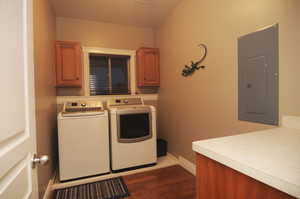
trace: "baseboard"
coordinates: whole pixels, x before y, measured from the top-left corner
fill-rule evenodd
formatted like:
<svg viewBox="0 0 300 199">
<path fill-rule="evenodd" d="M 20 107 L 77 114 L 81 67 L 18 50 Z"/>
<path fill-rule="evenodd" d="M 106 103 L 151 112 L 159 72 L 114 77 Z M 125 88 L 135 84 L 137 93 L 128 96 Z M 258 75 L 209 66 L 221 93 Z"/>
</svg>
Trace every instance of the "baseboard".
<svg viewBox="0 0 300 199">
<path fill-rule="evenodd" d="M 196 165 L 193 163 L 189 161 L 181 156 L 179 156 L 178 159 L 180 166 L 181 166 L 195 176 L 196 176 Z"/>
<path fill-rule="evenodd" d="M 174 160 L 178 162 L 178 158 L 174 155 L 168 152 L 167 151 L 167 156 Z"/>
<path fill-rule="evenodd" d="M 43 199 L 54 199 L 54 190 L 52 188 L 53 183 L 54 185 L 54 181 L 56 174 L 56 172 L 55 172 L 51 179 L 49 181 L 47 188 L 43 197 Z"/>
<path fill-rule="evenodd" d="M 58 183 L 57 179 L 55 179 L 56 175 L 55 174 L 51 180 L 50 180 L 46 191 L 44 195 L 43 199 L 53 199 L 54 193 L 56 189 L 69 187 L 87 183 L 99 181 L 101 180 L 110 178 L 115 177 L 118 175 L 116 174 L 109 174 L 109 176 L 107 177 L 103 176 L 95 177 L 93 180 L 92 178 L 88 179 L 82 180 L 82 182 L 78 182 L 78 181 L 71 182 L 66 185 L 67 183 L 65 183 L 55 184 Z M 195 164 L 194 164 L 181 156 L 178 157 L 178 158 L 174 155 L 170 153 L 167 153 L 167 156 L 175 161 L 175 164 L 169 165 L 167 166 L 179 165 L 189 172 L 193 175 L 196 175 L 196 168 Z M 144 168 L 144 170 L 139 172 L 136 172 L 132 171 L 125 174 L 127 175 L 148 171 L 148 168 Z M 117 176 L 121 176 L 123 175 L 119 175 Z"/>
</svg>

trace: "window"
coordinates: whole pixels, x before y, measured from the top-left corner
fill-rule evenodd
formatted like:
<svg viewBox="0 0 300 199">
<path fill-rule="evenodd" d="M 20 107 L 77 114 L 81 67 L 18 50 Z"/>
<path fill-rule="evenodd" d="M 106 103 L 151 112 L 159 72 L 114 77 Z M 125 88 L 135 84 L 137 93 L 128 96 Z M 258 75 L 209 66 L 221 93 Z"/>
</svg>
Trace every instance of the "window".
<svg viewBox="0 0 300 199">
<path fill-rule="evenodd" d="M 126 94 L 130 94 L 130 90 L 129 65 L 130 56 L 124 55 L 112 55 L 91 53 L 89 55 L 89 67 L 90 75 L 89 73 L 90 94 L 91 96 L 96 95 L 107 95 Z"/>
</svg>

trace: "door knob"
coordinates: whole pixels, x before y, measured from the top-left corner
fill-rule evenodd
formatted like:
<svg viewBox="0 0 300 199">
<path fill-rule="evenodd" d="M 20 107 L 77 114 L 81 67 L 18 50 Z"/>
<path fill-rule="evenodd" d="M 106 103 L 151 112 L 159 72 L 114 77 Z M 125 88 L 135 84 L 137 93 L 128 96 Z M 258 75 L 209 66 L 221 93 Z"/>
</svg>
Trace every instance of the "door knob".
<svg viewBox="0 0 300 199">
<path fill-rule="evenodd" d="M 43 155 L 39 157 L 35 154 L 34 155 L 34 156 L 32 160 L 32 167 L 34 168 L 38 165 L 36 164 L 44 165 L 49 161 L 49 157 L 47 155 Z"/>
</svg>

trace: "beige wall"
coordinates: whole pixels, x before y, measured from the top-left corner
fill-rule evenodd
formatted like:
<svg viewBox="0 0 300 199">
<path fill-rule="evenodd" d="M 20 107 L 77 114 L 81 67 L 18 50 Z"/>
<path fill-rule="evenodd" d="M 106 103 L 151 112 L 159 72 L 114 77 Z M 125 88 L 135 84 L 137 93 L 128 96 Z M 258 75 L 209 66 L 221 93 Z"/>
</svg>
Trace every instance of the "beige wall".
<svg viewBox="0 0 300 199">
<path fill-rule="evenodd" d="M 300 26 L 299 17 L 300 1 L 296 0 L 229 0 L 225 1 L 215 0 L 183 0 L 176 8 L 163 24 L 158 28 L 156 36 L 156 46 L 160 48 L 161 56 L 161 85 L 158 104 L 159 112 L 159 127 L 160 135 L 169 141 L 169 152 L 182 156 L 194 162 L 194 154 L 191 148 L 191 141 L 242 133 L 271 127 L 266 125 L 237 121 L 237 37 L 249 33 L 263 27 L 279 22 L 280 27 L 280 114 L 300 115 L 300 93 L 298 87 L 300 83 L 299 77 L 300 69 L 298 60 L 300 49 Z M 190 60 L 196 60 L 200 58 L 201 52 L 197 46 L 200 42 L 208 45 L 208 56 L 205 62 L 207 68 L 196 72 L 193 76 L 185 78 L 180 75 L 185 64 L 189 64 Z"/>
<path fill-rule="evenodd" d="M 135 50 L 141 47 L 154 47 L 154 33 L 152 28 L 148 28 L 138 27 L 123 25 L 99 22 L 58 17 L 56 21 L 57 25 L 56 36 L 57 40 L 76 41 L 80 41 L 84 47 L 90 47 L 112 48 L 117 49 L 126 49 Z M 83 90 L 76 88 L 57 88 L 57 95 L 62 96 L 72 96 L 83 95 Z"/>
<path fill-rule="evenodd" d="M 41 199 L 43 195 L 56 166 L 57 143 L 56 118 L 56 92 L 54 79 L 55 75 L 54 68 L 54 61 L 55 59 L 54 52 L 55 30 L 56 26 L 54 13 L 50 5 L 48 0 L 34 0 L 34 46 L 35 68 L 35 83 L 36 105 L 37 143 L 37 151 L 39 155 L 49 155 L 50 159 L 49 164 L 38 168 L 38 178 L 40 197 Z"/>
<path fill-rule="evenodd" d="M 154 44 L 154 34 L 152 28 L 146 28 L 130 26 L 116 24 L 106 23 L 91 21 L 66 18 L 62 18 L 58 17 L 56 21 L 57 21 L 57 32 L 56 30 L 58 40 L 65 40 L 80 41 L 83 46 L 92 47 L 112 48 L 121 49 L 129 49 L 134 50 L 142 46 L 147 46 L 152 47 Z"/>
<path fill-rule="evenodd" d="M 281 1 L 280 8 L 281 6 L 280 19 L 281 24 L 280 39 L 280 100 L 280 110 L 282 115 L 293 115 L 300 116 L 300 94 L 299 89 L 300 81 L 299 77 L 300 71 L 299 55 L 300 49 L 300 20 L 299 22 L 300 14 L 300 1 L 296 0 L 287 0 L 285 1 Z"/>
</svg>

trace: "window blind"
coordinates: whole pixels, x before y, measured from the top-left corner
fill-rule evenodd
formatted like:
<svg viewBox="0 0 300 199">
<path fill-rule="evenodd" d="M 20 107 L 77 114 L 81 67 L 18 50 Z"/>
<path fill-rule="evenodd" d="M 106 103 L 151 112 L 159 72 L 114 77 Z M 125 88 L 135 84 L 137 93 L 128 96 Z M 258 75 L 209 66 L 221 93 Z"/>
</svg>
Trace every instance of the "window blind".
<svg viewBox="0 0 300 199">
<path fill-rule="evenodd" d="M 90 95 L 107 95 L 114 94 L 112 95 L 119 94 L 130 94 L 129 85 L 129 71 L 128 62 L 130 58 L 129 56 L 104 55 L 97 54 L 90 54 L 89 58 L 90 64 L 90 73 L 89 77 L 90 85 Z"/>
</svg>

